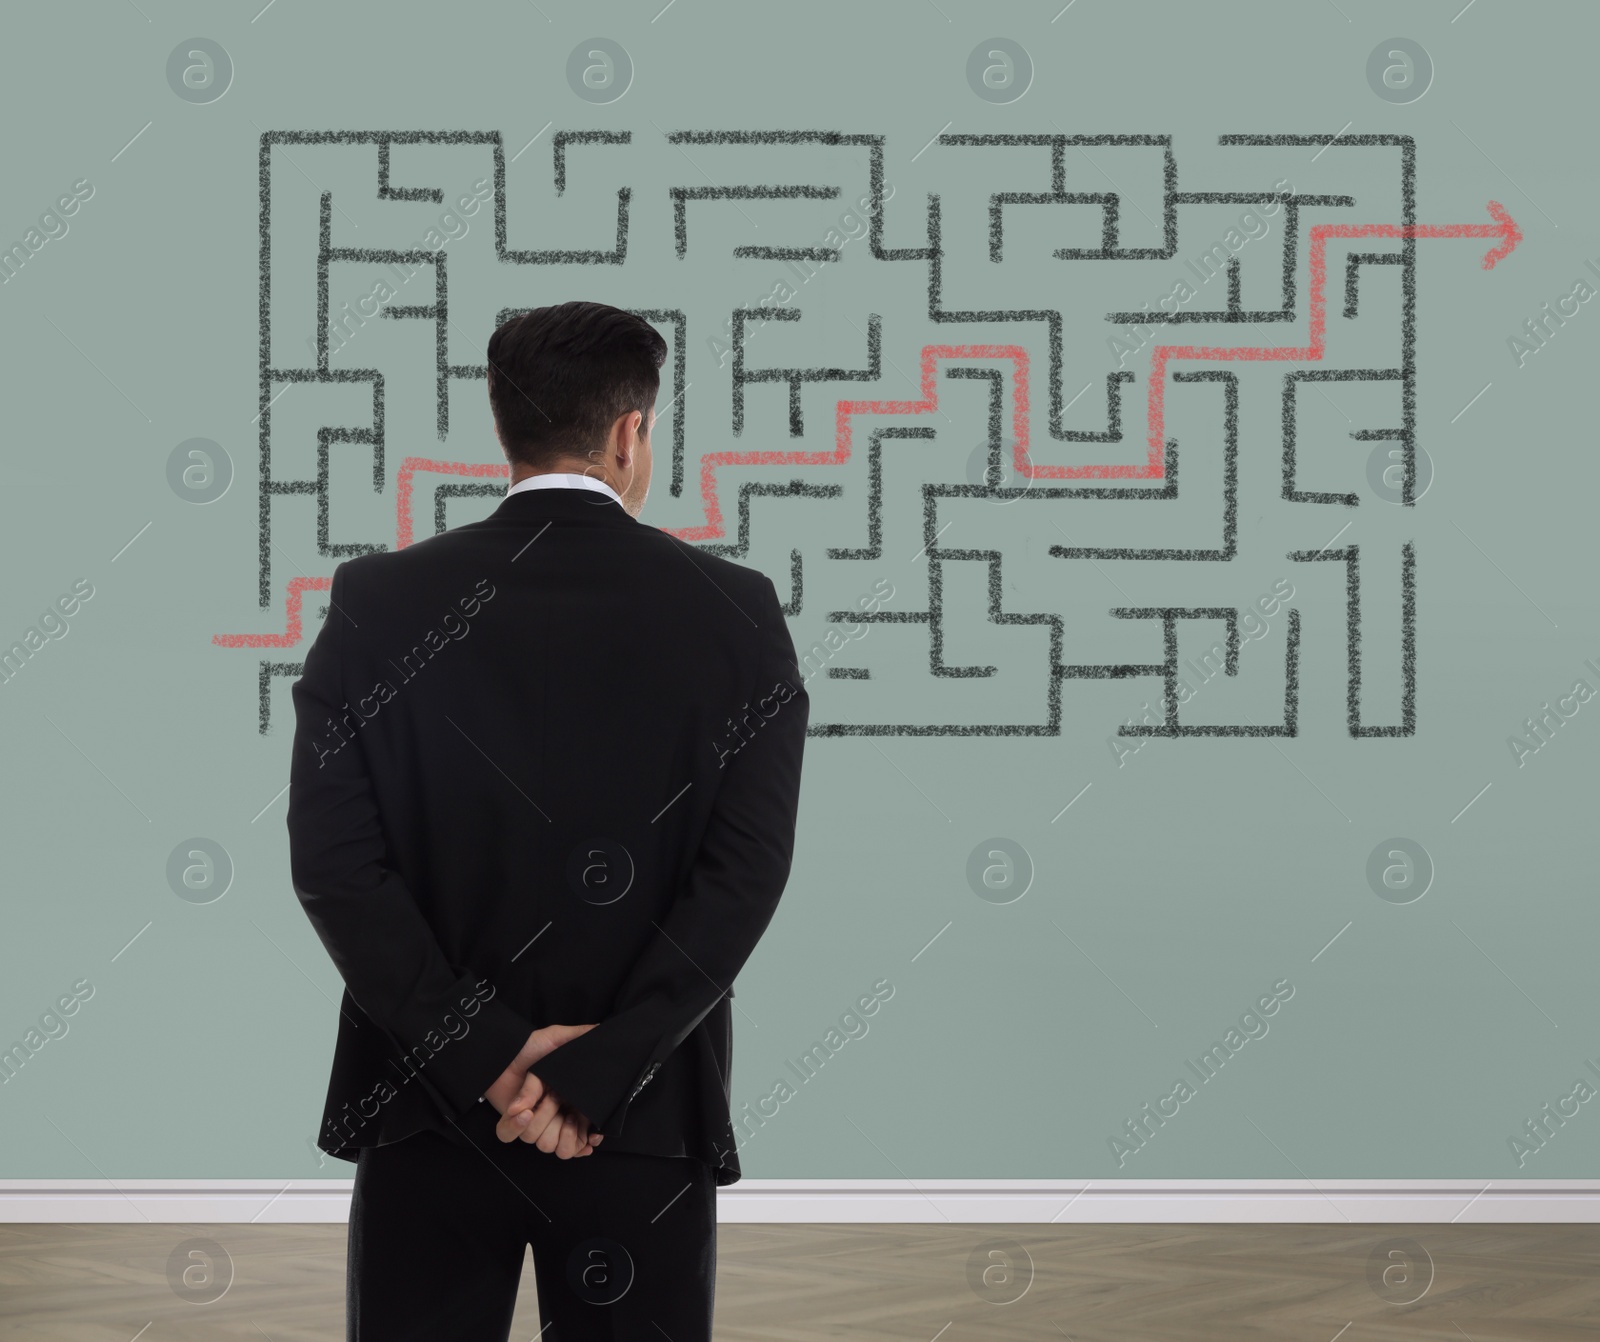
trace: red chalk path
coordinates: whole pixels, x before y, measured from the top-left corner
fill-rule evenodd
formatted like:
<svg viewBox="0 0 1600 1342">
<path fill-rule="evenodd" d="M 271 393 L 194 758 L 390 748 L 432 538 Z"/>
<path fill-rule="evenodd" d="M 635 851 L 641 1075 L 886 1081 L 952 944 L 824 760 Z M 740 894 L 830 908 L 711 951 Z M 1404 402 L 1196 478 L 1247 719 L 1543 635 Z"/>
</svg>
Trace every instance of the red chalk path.
<svg viewBox="0 0 1600 1342">
<path fill-rule="evenodd" d="M 936 411 L 938 403 L 937 361 L 1003 359 L 1012 362 L 1012 432 L 1016 472 L 1031 479 L 1161 479 L 1164 474 L 1164 399 L 1167 365 L 1174 361 L 1320 361 L 1324 355 L 1326 324 L 1326 243 L 1329 238 L 1362 239 L 1499 238 L 1498 243 L 1482 258 L 1482 268 L 1491 269 L 1522 241 L 1522 230 L 1497 200 L 1486 203 L 1494 224 L 1412 225 L 1317 225 L 1310 230 L 1310 342 L 1304 346 L 1156 346 L 1148 384 L 1148 456 L 1143 464 L 1036 465 L 1028 460 L 1029 425 L 1028 354 L 1017 345 L 928 345 L 920 353 L 919 399 L 891 401 L 839 401 L 835 410 L 835 445 L 831 451 L 764 451 L 711 453 L 701 460 L 700 482 L 706 520 L 703 525 L 664 530 L 688 542 L 724 538 L 726 531 L 716 480 L 716 469 L 727 466 L 840 465 L 849 459 L 853 443 L 853 419 L 859 415 L 920 415 Z M 412 505 L 414 475 L 425 472 L 484 478 L 506 477 L 510 470 L 503 464 L 476 464 L 412 457 L 403 459 L 397 482 L 397 549 L 410 545 L 414 539 Z M 305 591 L 328 589 L 332 578 L 299 578 L 289 582 L 284 634 L 217 634 L 212 642 L 225 647 L 292 647 L 302 638 L 301 605 Z"/>
<path fill-rule="evenodd" d="M 921 351 L 920 382 L 921 397 L 917 400 L 837 402 L 835 418 L 835 445 L 832 451 L 766 451 L 710 453 L 701 459 L 700 482 L 707 520 L 704 525 L 678 529 L 662 528 L 686 542 L 716 539 L 725 535 L 724 521 L 715 479 L 716 468 L 723 466 L 766 465 L 840 465 L 849 459 L 853 435 L 852 419 L 856 415 L 918 415 L 937 410 L 937 383 L 935 365 L 939 359 L 1010 359 L 1013 364 L 1013 431 L 1019 465 L 1025 460 L 1028 429 L 1028 356 L 1025 350 L 1015 345 L 929 345 Z M 1063 468 L 1032 468 L 1032 474 Z"/>
<path fill-rule="evenodd" d="M 1311 228 L 1310 344 L 1304 347 L 1157 346 L 1153 352 L 1148 394 L 1148 456 L 1144 464 L 1036 465 L 1027 460 L 1028 428 L 1027 352 L 1009 345 L 927 346 L 921 355 L 921 399 L 913 401 L 842 401 L 837 404 L 835 446 L 831 452 L 727 452 L 710 454 L 701 460 L 701 490 L 707 521 L 702 525 L 669 531 L 690 542 L 724 537 L 724 520 L 714 472 L 721 466 L 842 464 L 850 456 L 854 415 L 923 414 L 938 408 L 934 364 L 940 358 L 962 359 L 1007 358 L 1014 362 L 1013 440 L 1016 472 L 1032 479 L 1159 479 L 1164 477 L 1164 398 L 1167 364 L 1174 360 L 1214 361 L 1253 360 L 1317 361 L 1323 357 L 1325 345 L 1326 242 L 1328 238 L 1500 238 L 1499 244 L 1484 256 L 1482 266 L 1488 270 L 1512 251 L 1524 234 L 1499 201 L 1489 201 L 1487 210 L 1495 223 L 1480 225 L 1321 225 Z"/>
<path fill-rule="evenodd" d="M 1283 346 L 1265 347 L 1159 346 L 1153 352 L 1148 394 L 1148 458 L 1141 468 L 1089 468 L 1091 473 L 1102 470 L 1109 474 L 1128 474 L 1143 478 L 1161 478 L 1164 473 L 1164 398 L 1167 364 L 1173 360 L 1223 361 L 1240 360 L 1319 361 L 1324 356 L 1326 313 L 1326 239 L 1331 238 L 1385 238 L 1396 239 L 1497 237 L 1501 241 L 1483 257 L 1482 267 L 1490 270 L 1513 249 L 1524 235 L 1500 202 L 1490 200 L 1487 208 L 1495 223 L 1483 225 L 1317 225 L 1311 229 L 1310 267 L 1311 271 L 1309 344 L 1304 347 Z"/>
<path fill-rule="evenodd" d="M 402 460 L 397 481 L 397 548 L 404 548 L 413 542 L 412 500 L 414 475 L 420 471 L 471 477 L 507 477 L 510 469 L 504 464 L 477 464 L 409 457 Z M 328 590 L 333 579 L 329 576 L 317 578 L 299 577 L 289 581 L 285 632 L 278 634 L 215 634 L 212 643 L 226 647 L 294 647 L 303 637 L 302 609 L 303 595 L 308 590 Z"/>
<path fill-rule="evenodd" d="M 333 580 L 329 577 L 298 577 L 291 580 L 288 586 L 286 621 L 286 632 L 279 634 L 217 634 L 213 636 L 213 644 L 226 647 L 291 647 L 300 642 L 302 635 L 302 605 L 304 592 L 328 590 Z"/>
<path fill-rule="evenodd" d="M 409 456 L 402 461 L 397 480 L 397 549 L 409 546 L 413 540 L 412 496 L 414 473 L 423 471 L 483 478 L 509 477 L 509 467 L 503 463 L 473 464 L 449 461 L 439 461 Z"/>
</svg>

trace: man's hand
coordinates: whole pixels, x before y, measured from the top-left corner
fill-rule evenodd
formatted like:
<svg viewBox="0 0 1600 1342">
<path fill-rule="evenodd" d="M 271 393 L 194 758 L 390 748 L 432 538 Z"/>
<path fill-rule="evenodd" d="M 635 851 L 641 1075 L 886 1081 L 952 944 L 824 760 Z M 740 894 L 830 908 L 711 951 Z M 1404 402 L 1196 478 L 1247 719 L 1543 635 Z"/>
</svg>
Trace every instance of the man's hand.
<svg viewBox="0 0 1600 1342">
<path fill-rule="evenodd" d="M 520 1138 L 564 1159 L 590 1154 L 604 1136 L 589 1133 L 587 1117 L 562 1104 L 554 1092 L 547 1091 L 540 1078 L 528 1072 L 528 1068 L 561 1045 L 594 1028 L 590 1025 L 550 1025 L 534 1031 L 513 1061 L 485 1093 L 485 1098 L 501 1116 L 495 1131 L 502 1143 Z"/>
<path fill-rule="evenodd" d="M 603 1134 L 590 1134 L 587 1116 L 563 1103 L 536 1075 L 529 1073 L 520 1092 L 504 1111 L 496 1127 L 496 1134 L 503 1143 L 519 1138 L 563 1159 L 589 1155 L 603 1139 Z"/>
</svg>

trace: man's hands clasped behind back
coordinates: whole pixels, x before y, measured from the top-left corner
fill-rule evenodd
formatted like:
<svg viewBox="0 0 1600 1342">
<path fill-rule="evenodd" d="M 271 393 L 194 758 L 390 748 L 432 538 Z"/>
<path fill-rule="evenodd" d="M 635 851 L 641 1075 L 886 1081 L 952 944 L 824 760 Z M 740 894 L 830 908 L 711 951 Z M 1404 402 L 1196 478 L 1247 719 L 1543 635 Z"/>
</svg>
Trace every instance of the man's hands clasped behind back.
<svg viewBox="0 0 1600 1342">
<path fill-rule="evenodd" d="M 557 1048 L 595 1027 L 591 1025 L 552 1025 L 536 1029 L 513 1061 L 483 1096 L 501 1116 L 494 1131 L 504 1144 L 520 1139 L 562 1159 L 591 1155 L 604 1136 L 590 1131 L 588 1117 L 567 1105 L 527 1069 Z"/>
</svg>

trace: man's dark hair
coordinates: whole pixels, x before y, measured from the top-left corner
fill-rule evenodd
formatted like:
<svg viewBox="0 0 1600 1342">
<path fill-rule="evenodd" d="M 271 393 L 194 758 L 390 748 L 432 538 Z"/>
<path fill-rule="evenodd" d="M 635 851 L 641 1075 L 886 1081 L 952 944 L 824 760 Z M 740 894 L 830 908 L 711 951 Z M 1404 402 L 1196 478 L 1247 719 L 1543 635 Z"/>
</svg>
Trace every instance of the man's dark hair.
<svg viewBox="0 0 1600 1342">
<path fill-rule="evenodd" d="M 511 460 L 546 470 L 563 457 L 583 457 L 602 445 L 615 419 L 635 409 L 645 417 L 640 430 L 646 432 L 667 351 L 665 339 L 643 318 L 604 303 L 574 301 L 530 310 L 501 324 L 488 341 L 488 390 L 495 427 Z"/>
</svg>

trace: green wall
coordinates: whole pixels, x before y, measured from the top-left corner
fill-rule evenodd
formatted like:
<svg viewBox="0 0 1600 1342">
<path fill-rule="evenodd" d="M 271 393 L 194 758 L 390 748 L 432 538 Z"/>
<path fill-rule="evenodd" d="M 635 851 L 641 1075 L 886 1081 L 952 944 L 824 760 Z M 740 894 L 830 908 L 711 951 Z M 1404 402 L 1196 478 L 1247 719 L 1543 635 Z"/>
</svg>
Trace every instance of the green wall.
<svg viewBox="0 0 1600 1342">
<path fill-rule="evenodd" d="M 1525 237 L 1490 271 L 1491 237 L 1417 238 L 1413 265 L 1363 265 L 1356 317 L 1345 316 L 1345 257 L 1402 243 L 1328 237 L 1325 358 L 1174 361 L 1237 381 L 1166 382 L 1164 430 L 1183 462 L 1176 499 L 1051 498 L 1048 488 L 1160 489 L 1163 480 L 1041 477 L 1018 496 L 932 497 L 934 549 L 925 549 L 923 484 L 981 484 L 992 434 L 1010 452 L 1018 361 L 991 353 L 934 358 L 937 407 L 855 415 L 848 461 L 721 468 L 724 539 L 738 541 L 740 480 L 805 489 L 751 496 L 745 561 L 772 573 L 814 667 L 810 740 L 796 866 L 778 916 L 738 984 L 734 1102 L 760 1112 L 741 1155 L 749 1176 L 836 1178 L 1571 1178 L 1593 1173 L 1600 1118 L 1578 1081 L 1600 1082 L 1592 831 L 1599 705 L 1573 685 L 1600 688 L 1593 554 L 1593 368 L 1600 307 L 1561 299 L 1600 281 L 1589 92 L 1600 27 L 1592 5 L 1345 1 L 1032 5 L 644 3 L 300 6 L 109 5 L 90 20 L 42 5 L 7 19 L 5 197 L 0 236 L 26 257 L 0 290 L 7 391 L 0 646 L 39 631 L 2 684 L 6 921 L 0 945 L 0 1039 L 41 1045 L 0 1087 L 4 1177 L 349 1177 L 314 1150 L 340 983 L 289 888 L 284 823 L 292 677 L 268 673 L 305 649 L 217 645 L 213 635 L 283 632 L 290 580 L 329 574 L 334 544 L 394 544 L 402 460 L 496 461 L 482 381 L 453 376 L 441 442 L 432 321 L 354 323 L 330 367 L 383 372 L 386 479 L 373 491 L 370 445 L 331 445 L 325 537 L 312 496 L 278 496 L 261 531 L 262 205 L 270 199 L 272 366 L 313 368 L 319 195 L 329 191 L 332 246 L 393 250 L 449 233 L 448 362 L 477 365 L 499 310 L 579 297 L 685 315 L 683 395 L 660 423 L 650 523 L 701 527 L 700 458 L 714 452 L 830 453 L 839 400 L 915 401 L 925 347 L 1003 345 L 1026 351 L 1031 462 L 1048 467 L 1143 463 L 1152 346 L 1307 346 L 1313 227 L 1403 223 L 1403 150 L 1360 137 L 1413 137 L 1417 224 L 1486 226 L 1498 200 Z M 1005 204 L 1003 255 L 990 259 L 990 197 L 1052 191 L 1051 145 L 958 144 L 940 136 L 1169 136 L 1180 192 L 1351 198 L 1298 205 L 1292 319 L 1282 322 L 1286 209 L 1177 199 L 1170 255 L 1055 258 L 1104 245 L 1100 202 Z M 1162 662 L 1162 622 L 1113 608 L 1240 610 L 1238 674 L 1202 674 L 1222 621 L 1175 621 L 1184 725 L 1282 725 L 1292 607 L 1299 623 L 1296 733 L 1119 738 L 1119 725 L 1161 721 L 1159 676 L 1052 672 Z M 670 132 L 753 129 L 883 137 L 882 249 L 924 249 L 937 195 L 943 307 L 973 320 L 931 321 L 927 259 L 877 259 L 855 215 L 810 278 L 734 247 L 817 248 L 872 185 L 869 145 L 669 143 Z M 1118 248 L 1165 251 L 1161 146 L 1063 144 L 1064 190 L 1119 199 Z M 1284 374 L 1403 366 L 1405 275 L 1414 281 L 1414 439 L 1432 470 L 1413 507 L 1392 500 L 1404 440 L 1351 436 L 1404 427 L 1401 381 L 1301 379 L 1293 413 L 1298 489 L 1356 503 L 1284 499 Z M 370 427 L 371 383 L 272 383 L 271 478 L 313 478 L 319 426 Z M 748 335 L 747 367 L 868 369 L 872 315 L 881 319 L 878 377 L 804 384 L 796 439 L 782 382 L 749 385 L 736 437 L 726 321 L 766 295 L 797 314 Z M 464 218 L 429 200 L 380 199 L 375 142 L 261 144 L 266 132 L 469 132 L 464 143 L 395 143 L 389 185 L 483 197 Z M 1360 582 L 1360 723 L 1406 727 L 1403 554 L 1414 555 L 1414 732 L 1351 736 L 1347 546 Z M 494 141 L 503 143 L 505 249 L 611 250 L 620 190 L 632 192 L 623 265 L 496 259 Z M 1191 264 L 1218 243 L 1239 262 L 1240 321 L 1130 329 L 1107 312 L 1227 308 L 1227 276 Z M 566 63 L 596 33 L 630 54 L 632 85 L 610 103 L 580 97 Z M 1032 83 L 1010 102 L 979 95 L 966 71 L 996 33 L 1026 50 Z M 1427 51 L 1432 83 L 1408 102 L 1369 82 L 1369 55 L 1397 34 Z M 1061 427 L 1105 431 L 1108 374 L 1122 371 L 1120 442 L 1052 438 L 1050 327 L 1013 311 L 1059 312 Z M 837 197 L 688 202 L 680 256 L 670 188 L 812 184 Z M 232 483 L 205 504 L 168 464 L 195 437 L 226 451 Z M 194 33 L 221 45 L 233 67 L 224 97 L 178 93 Z M 217 846 L 232 881 L 179 895 L 168 860 L 198 836 Z M 788 1067 L 875 990 L 882 1000 L 806 1082 Z M 879 549 L 870 533 L 869 435 L 875 427 L 932 428 L 932 437 L 883 440 Z M 333 263 L 332 309 L 374 290 L 381 264 Z M 1244 1019 L 1233 1056 L 1204 1084 L 1190 1067 L 1275 990 L 1273 1014 Z M 938 620 L 847 622 L 860 596 L 893 589 L 881 611 L 926 614 L 937 574 Z M 1223 546 L 1228 386 L 1238 389 L 1232 547 Z M 1124 1126 L 1184 1080 L 1196 1090 L 1137 1145 Z M 564 194 L 552 180 L 557 132 L 631 131 L 629 144 L 569 144 Z M 436 474 L 414 494 L 417 535 L 433 531 Z M 1523 1125 L 1576 1091 L 1539 1148 Z M 484 515 L 490 498 L 449 498 L 449 526 Z M 434 302 L 429 265 L 392 302 Z M 1312 143 L 1222 144 L 1226 135 L 1312 137 Z M 82 582 L 65 624 L 40 614 Z M 72 215 L 40 219 L 79 184 Z"/>
</svg>

